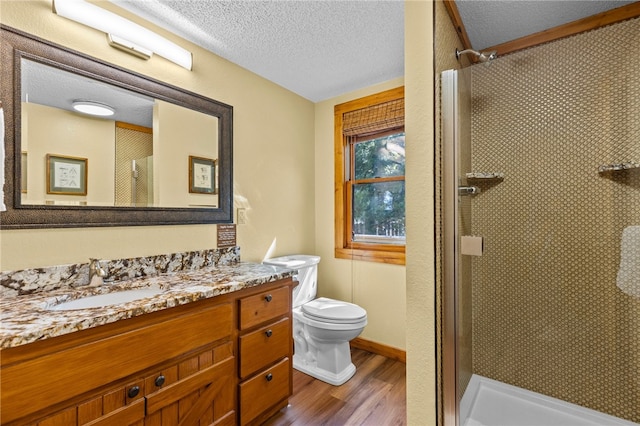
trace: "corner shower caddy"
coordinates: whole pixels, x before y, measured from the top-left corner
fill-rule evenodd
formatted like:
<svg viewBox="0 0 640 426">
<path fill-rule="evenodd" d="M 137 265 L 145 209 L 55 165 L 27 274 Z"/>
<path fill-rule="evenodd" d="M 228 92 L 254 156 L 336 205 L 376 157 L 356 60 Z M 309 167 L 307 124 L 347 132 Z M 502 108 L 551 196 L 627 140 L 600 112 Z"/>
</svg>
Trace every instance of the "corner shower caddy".
<svg viewBox="0 0 640 426">
<path fill-rule="evenodd" d="M 500 181 L 504 180 L 504 173 L 498 172 L 472 172 L 470 173 L 466 173 L 466 177 L 468 181 L 476 181 L 480 182 L 485 181 Z"/>
<path fill-rule="evenodd" d="M 617 172 L 631 170 L 636 169 L 640 169 L 640 163 L 631 161 L 627 162 L 602 165 L 598 169 L 598 173 L 602 174 L 604 173 Z"/>
<path fill-rule="evenodd" d="M 486 184 L 485 189 L 501 182 L 504 180 L 504 173 L 498 172 L 471 172 L 465 174 L 467 181 L 470 186 L 460 186 L 458 189 L 458 194 L 462 196 L 474 196 L 480 194 L 482 191 L 482 183 Z M 481 186 L 474 186 L 479 185 Z"/>
</svg>

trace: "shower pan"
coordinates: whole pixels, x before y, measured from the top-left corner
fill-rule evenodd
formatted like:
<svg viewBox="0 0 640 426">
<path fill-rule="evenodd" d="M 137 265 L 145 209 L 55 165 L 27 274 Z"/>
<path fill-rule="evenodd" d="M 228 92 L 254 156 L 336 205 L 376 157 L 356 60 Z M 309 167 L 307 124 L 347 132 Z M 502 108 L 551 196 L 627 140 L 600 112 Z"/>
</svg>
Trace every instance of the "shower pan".
<svg viewBox="0 0 640 426">
<path fill-rule="evenodd" d="M 640 174 L 638 168 L 616 168 L 609 165 L 640 163 L 640 101 L 637 95 L 640 86 L 639 59 L 628 65 L 624 45 L 611 51 L 615 39 L 638 40 L 639 19 L 520 52 L 492 61 L 491 67 L 477 65 L 441 73 L 442 172 L 440 176 L 442 223 L 442 402 L 444 426 L 537 425 L 640 425 L 640 298 L 622 288 L 617 280 L 625 257 L 623 235 L 640 224 Z M 565 55 L 561 52 L 587 50 L 595 55 Z"/>
</svg>

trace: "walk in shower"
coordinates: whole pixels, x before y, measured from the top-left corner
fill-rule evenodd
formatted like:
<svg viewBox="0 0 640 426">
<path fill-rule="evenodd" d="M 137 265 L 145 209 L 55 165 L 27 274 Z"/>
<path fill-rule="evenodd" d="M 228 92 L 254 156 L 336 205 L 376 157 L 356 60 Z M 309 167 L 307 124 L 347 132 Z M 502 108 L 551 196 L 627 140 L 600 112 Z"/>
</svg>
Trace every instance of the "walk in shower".
<svg viewBox="0 0 640 426">
<path fill-rule="evenodd" d="M 443 293 L 443 409 L 445 425 L 627 425 L 640 423 L 640 71 L 640 50 L 640 19 L 634 19 L 501 57 L 486 66 L 479 64 L 460 70 L 445 71 L 441 78 L 442 170 L 441 174 Z"/>
</svg>

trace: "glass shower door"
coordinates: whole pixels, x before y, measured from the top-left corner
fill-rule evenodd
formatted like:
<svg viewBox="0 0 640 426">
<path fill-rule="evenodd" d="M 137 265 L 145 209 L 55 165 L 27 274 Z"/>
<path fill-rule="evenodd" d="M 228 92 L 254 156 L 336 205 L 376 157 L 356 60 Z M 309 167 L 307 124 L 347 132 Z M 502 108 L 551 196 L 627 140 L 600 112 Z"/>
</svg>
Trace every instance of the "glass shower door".
<svg viewBox="0 0 640 426">
<path fill-rule="evenodd" d="M 450 70 L 443 72 L 441 77 L 442 121 L 442 214 L 443 236 L 442 245 L 444 262 L 443 269 L 443 359 L 444 409 L 445 425 L 459 425 L 460 402 L 472 374 L 472 307 L 471 256 L 461 256 L 461 247 L 462 237 L 471 236 L 471 198 L 478 193 L 479 188 L 471 184 L 466 175 L 471 172 L 471 113 L 471 70 L 467 68 L 462 70 Z"/>
</svg>

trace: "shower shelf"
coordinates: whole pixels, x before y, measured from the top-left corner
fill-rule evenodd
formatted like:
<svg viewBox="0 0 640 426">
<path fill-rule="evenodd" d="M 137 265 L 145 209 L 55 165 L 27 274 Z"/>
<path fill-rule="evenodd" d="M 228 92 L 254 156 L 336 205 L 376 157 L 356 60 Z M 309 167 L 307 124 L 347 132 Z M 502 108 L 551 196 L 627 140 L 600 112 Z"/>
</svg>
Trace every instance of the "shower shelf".
<svg viewBox="0 0 640 426">
<path fill-rule="evenodd" d="M 470 173 L 466 173 L 467 180 L 486 181 L 492 180 L 493 181 L 504 180 L 504 173 L 498 172 L 472 172 Z"/>
<path fill-rule="evenodd" d="M 635 162 L 625 162 L 621 163 L 601 165 L 598 169 L 598 173 L 602 173 L 617 172 L 630 170 L 635 169 L 640 169 L 640 164 Z"/>
</svg>

